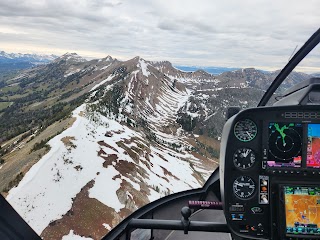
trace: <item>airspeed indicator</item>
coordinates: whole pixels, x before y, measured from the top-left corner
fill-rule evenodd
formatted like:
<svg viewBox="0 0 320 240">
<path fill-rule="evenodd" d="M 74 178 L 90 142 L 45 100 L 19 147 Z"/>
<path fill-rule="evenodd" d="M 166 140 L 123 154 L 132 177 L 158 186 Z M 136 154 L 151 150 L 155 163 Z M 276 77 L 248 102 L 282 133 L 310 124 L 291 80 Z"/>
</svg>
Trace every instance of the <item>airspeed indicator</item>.
<svg viewBox="0 0 320 240">
<path fill-rule="evenodd" d="M 234 134 L 238 140 L 242 141 L 243 142 L 248 142 L 252 140 L 256 137 L 257 133 L 257 126 L 252 120 L 248 119 L 244 119 L 237 122 L 234 127 Z"/>
</svg>

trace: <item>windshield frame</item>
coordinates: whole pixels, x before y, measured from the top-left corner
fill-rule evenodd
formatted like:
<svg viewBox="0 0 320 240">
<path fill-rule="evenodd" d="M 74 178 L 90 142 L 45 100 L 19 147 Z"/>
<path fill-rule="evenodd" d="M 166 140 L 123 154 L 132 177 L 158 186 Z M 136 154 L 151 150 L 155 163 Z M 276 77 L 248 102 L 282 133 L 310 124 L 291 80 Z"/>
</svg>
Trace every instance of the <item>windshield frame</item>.
<svg viewBox="0 0 320 240">
<path fill-rule="evenodd" d="M 278 88 L 281 84 L 288 76 L 297 65 L 317 46 L 320 41 L 320 27 L 305 43 L 299 50 L 290 60 L 277 76 L 265 93 L 261 99 L 257 107 L 267 106 L 266 105 L 274 93 Z"/>
</svg>

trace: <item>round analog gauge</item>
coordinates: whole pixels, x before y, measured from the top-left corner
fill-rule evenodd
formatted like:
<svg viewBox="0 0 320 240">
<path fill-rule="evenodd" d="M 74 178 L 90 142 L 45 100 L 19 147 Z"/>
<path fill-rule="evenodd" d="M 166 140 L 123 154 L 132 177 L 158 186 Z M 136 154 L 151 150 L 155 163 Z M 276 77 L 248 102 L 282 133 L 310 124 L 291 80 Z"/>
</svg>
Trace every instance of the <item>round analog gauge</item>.
<svg viewBox="0 0 320 240">
<path fill-rule="evenodd" d="M 255 158 L 255 154 L 252 149 L 248 148 L 240 148 L 234 153 L 233 158 L 234 165 L 238 168 L 244 170 L 249 168 L 252 167 L 255 162 L 256 156 Z"/>
<path fill-rule="evenodd" d="M 234 127 L 234 133 L 237 139 L 243 142 L 248 142 L 254 139 L 257 134 L 257 126 L 252 120 L 248 119 L 244 119 L 237 122 Z"/>
<path fill-rule="evenodd" d="M 252 178 L 248 176 L 241 176 L 234 180 L 233 187 L 233 191 L 235 196 L 241 199 L 245 199 L 244 200 L 249 198 L 254 194 L 255 188 L 255 184 Z"/>
</svg>

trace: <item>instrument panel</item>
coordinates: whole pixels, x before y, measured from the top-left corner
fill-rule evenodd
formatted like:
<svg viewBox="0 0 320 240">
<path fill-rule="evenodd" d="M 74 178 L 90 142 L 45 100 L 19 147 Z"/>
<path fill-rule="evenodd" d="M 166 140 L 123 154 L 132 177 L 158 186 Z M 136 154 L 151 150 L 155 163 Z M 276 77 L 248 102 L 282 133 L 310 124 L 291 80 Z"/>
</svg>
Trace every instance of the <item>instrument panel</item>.
<svg viewBox="0 0 320 240">
<path fill-rule="evenodd" d="M 320 112 L 318 106 L 282 106 L 280 107 L 268 107 L 249 109 L 242 111 L 228 120 L 224 127 L 221 145 L 220 158 L 220 179 L 222 199 L 226 218 L 231 231 L 236 239 L 290 239 L 294 238 L 307 239 L 320 238 Z M 290 205 L 290 201 L 301 201 L 300 205 Z M 317 217 L 309 217 L 319 214 L 319 222 Z M 294 221 L 292 216 L 299 217 Z M 310 203 L 301 205 L 303 201 Z"/>
</svg>

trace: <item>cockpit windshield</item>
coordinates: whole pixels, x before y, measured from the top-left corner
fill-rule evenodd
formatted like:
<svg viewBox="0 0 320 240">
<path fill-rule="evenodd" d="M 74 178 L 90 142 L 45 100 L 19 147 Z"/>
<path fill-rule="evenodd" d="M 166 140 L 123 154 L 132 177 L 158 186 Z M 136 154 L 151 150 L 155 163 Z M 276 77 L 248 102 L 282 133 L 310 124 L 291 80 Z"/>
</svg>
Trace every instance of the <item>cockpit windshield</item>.
<svg viewBox="0 0 320 240">
<path fill-rule="evenodd" d="M 318 45 L 299 63 L 289 75 L 282 83 L 276 91 L 274 95 L 270 100 L 267 105 L 272 105 L 276 101 L 280 99 L 286 95 L 290 89 L 291 88 L 296 85 L 308 80 L 311 78 L 315 78 L 319 77 L 320 68 L 318 67 L 319 63 L 319 61 L 318 57 L 320 53 L 320 46 Z M 274 71 L 275 75 L 273 79 L 279 74 L 281 70 L 276 70 L 278 71 Z M 317 99 L 316 94 L 314 95 L 313 93 L 314 97 L 313 95 L 314 100 Z M 293 54 L 298 50 L 295 47 Z M 290 60 L 292 56 L 291 56 L 288 61 Z M 298 44 L 297 47 L 298 49 Z"/>
<path fill-rule="evenodd" d="M 104 1 L 56 1 L 0 2 L 0 193 L 40 237 L 46 240 L 55 239 L 100 239 L 130 214 L 151 202 L 174 193 L 203 187 L 210 176 L 219 166 L 220 147 L 223 127 L 228 117 L 233 115 L 228 107 L 239 107 L 235 111 L 256 107 L 269 86 L 285 65 L 317 28 L 320 21 L 318 10 L 320 6 L 317 1 L 302 2 L 285 0 L 276 5 L 266 1 L 253 2 L 247 1 L 214 2 L 209 0 L 191 1 Z M 289 88 L 311 78 L 320 77 L 320 46 L 317 46 L 290 74 L 268 102 L 269 106 L 280 100 Z M 248 149 L 241 149 L 238 154 L 248 158 L 243 168 L 250 168 L 254 157 Z M 270 121 L 270 131 L 280 131 L 284 126 Z M 289 164 L 301 165 L 301 161 L 295 152 Z M 293 125 L 294 134 L 301 135 L 302 129 L 301 125 Z M 254 135 L 239 136 L 241 142 L 249 141 Z M 278 164 L 279 157 L 276 153 L 270 164 Z M 311 101 L 320 102 L 318 94 L 312 94 Z M 284 186 L 286 192 L 291 186 Z"/>
</svg>

